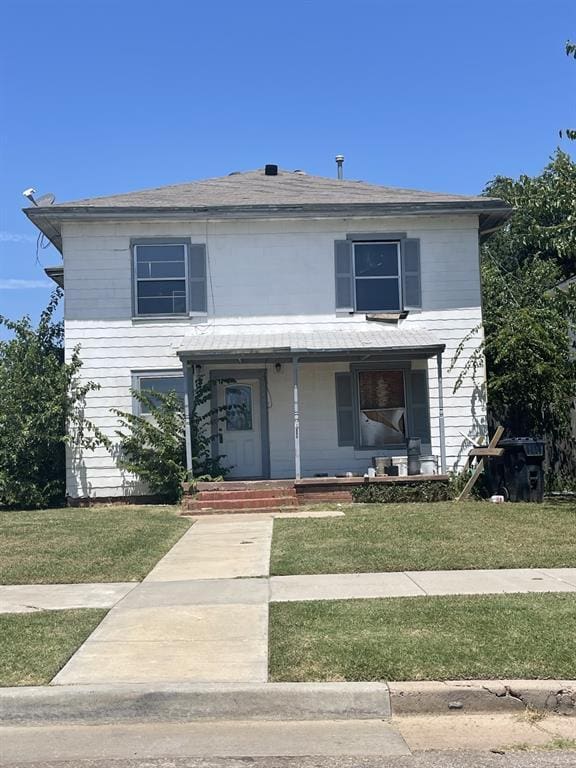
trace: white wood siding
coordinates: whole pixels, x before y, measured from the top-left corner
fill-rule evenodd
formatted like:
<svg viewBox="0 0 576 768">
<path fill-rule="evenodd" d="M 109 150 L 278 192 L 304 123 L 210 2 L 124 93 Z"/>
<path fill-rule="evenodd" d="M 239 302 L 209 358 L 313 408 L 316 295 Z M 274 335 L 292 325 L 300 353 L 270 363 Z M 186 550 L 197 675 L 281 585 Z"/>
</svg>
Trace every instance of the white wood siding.
<svg viewBox="0 0 576 768">
<path fill-rule="evenodd" d="M 265 324 L 341 325 L 366 321 L 363 316 L 335 317 L 334 303 L 333 242 L 351 232 L 403 231 L 421 240 L 423 311 L 410 313 L 406 325 L 431 331 L 447 346 L 444 356 L 444 394 L 448 468 L 460 466 L 467 451 L 466 437 L 475 438 L 485 430 L 485 407 L 481 391 L 469 375 L 456 395 L 452 390 L 468 354 L 481 342 L 479 334 L 467 342 L 464 356 L 452 372 L 447 371 L 457 345 L 481 321 L 478 255 L 477 216 L 321 221 L 198 222 L 146 223 L 75 223 L 64 226 L 65 320 L 67 354 L 80 343 L 84 378 L 99 382 L 101 389 L 89 395 L 86 414 L 113 438 L 118 423 L 109 408 L 131 409 L 130 385 L 132 371 L 181 369 L 175 352 L 192 323 L 214 323 L 233 326 Z M 210 278 L 208 285 L 209 318 L 146 321 L 132 318 L 130 238 L 161 236 L 190 237 L 192 241 L 206 243 Z M 365 470 L 370 453 L 337 446 L 334 377 L 335 370 L 347 370 L 347 364 L 301 364 L 301 428 L 302 464 L 305 474 Z M 143 491 L 134 480 L 118 469 L 114 459 L 104 448 L 68 459 L 68 491 L 71 496 L 110 496 Z M 291 373 L 289 364 L 278 373 L 268 364 L 269 410 L 272 477 L 293 476 Z M 439 454 L 436 361 L 431 359 L 429 366 L 433 452 Z"/>
</svg>

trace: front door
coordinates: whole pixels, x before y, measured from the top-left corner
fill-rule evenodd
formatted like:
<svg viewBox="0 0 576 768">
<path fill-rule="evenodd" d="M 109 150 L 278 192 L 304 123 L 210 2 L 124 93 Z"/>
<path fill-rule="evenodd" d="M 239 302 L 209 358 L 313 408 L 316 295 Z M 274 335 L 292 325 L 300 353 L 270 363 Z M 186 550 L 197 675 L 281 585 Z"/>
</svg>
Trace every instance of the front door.
<svg viewBox="0 0 576 768">
<path fill-rule="evenodd" d="M 222 465 L 231 468 L 227 478 L 257 478 L 263 476 L 262 453 L 262 436 L 260 404 L 261 392 L 261 384 L 259 379 L 243 379 L 232 383 L 218 383 L 218 405 L 226 407 L 225 420 L 218 423 L 218 454 L 225 456 Z"/>
</svg>

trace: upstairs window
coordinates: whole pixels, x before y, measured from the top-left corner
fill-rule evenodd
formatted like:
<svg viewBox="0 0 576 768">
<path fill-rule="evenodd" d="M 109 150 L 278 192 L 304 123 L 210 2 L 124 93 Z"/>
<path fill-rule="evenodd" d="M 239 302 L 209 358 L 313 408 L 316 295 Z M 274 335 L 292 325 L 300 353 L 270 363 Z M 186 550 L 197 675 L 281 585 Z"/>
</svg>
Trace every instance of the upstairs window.
<svg viewBox="0 0 576 768">
<path fill-rule="evenodd" d="M 335 240 L 334 247 L 335 307 L 337 312 L 350 313 L 400 312 L 422 308 L 421 272 L 420 263 L 420 239 L 408 238 L 405 233 L 377 233 L 371 236 L 361 235 L 348 235 L 347 240 Z"/>
<path fill-rule="evenodd" d="M 356 311 L 376 312 L 381 311 L 401 311 L 402 305 L 400 247 L 398 242 L 364 242 L 354 244 L 354 279 L 355 307 Z"/>
<path fill-rule="evenodd" d="M 152 244 L 142 244 L 134 245 L 135 274 L 135 301 L 136 315 L 185 315 L 187 311 L 187 245 L 183 243 L 158 243 Z"/>
</svg>

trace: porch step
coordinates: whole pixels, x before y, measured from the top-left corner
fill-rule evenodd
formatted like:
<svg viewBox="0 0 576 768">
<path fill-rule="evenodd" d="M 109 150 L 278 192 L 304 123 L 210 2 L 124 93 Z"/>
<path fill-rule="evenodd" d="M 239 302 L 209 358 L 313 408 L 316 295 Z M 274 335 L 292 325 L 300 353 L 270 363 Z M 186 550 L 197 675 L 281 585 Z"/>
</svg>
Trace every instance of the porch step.
<svg viewBox="0 0 576 768">
<path fill-rule="evenodd" d="M 242 491 L 252 490 L 281 489 L 291 492 L 294 488 L 294 481 L 292 480 L 231 480 L 226 480 L 222 481 L 201 481 L 196 484 L 196 491 L 201 492 L 223 491 L 226 492 L 239 490 Z M 184 484 L 185 488 L 188 485 Z"/>
<path fill-rule="evenodd" d="M 203 508 L 193 508 L 183 503 L 183 507 L 180 516 L 203 516 L 225 514 L 235 514 L 240 515 L 254 513 L 265 513 L 269 514 L 274 513 L 298 513 L 298 507 L 294 505 L 286 506 L 261 507 L 243 508 L 217 509 L 205 507 Z"/>
<path fill-rule="evenodd" d="M 293 488 L 280 487 L 282 488 L 248 489 L 228 490 L 200 491 L 195 497 L 196 501 L 215 501 L 224 500 L 237 501 L 254 499 L 285 498 L 291 496 L 295 496 L 295 492 Z"/>
<path fill-rule="evenodd" d="M 189 497 L 185 497 L 183 501 L 183 507 L 188 510 L 203 511 L 227 511 L 227 512 L 263 510 L 273 509 L 278 507 L 287 508 L 297 507 L 297 500 L 295 495 L 273 496 L 253 498 L 233 499 L 221 498 L 222 492 L 219 498 L 213 499 L 202 499 Z"/>
</svg>

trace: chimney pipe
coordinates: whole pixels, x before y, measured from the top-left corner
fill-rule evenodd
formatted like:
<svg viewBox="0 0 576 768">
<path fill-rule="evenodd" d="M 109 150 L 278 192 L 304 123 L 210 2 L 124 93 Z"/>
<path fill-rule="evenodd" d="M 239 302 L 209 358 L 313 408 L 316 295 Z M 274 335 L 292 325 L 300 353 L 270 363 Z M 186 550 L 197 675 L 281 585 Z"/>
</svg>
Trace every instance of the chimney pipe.
<svg viewBox="0 0 576 768">
<path fill-rule="evenodd" d="M 339 180 L 343 179 L 343 167 L 344 157 L 342 154 L 338 154 L 335 158 L 337 165 L 337 177 Z"/>
</svg>

